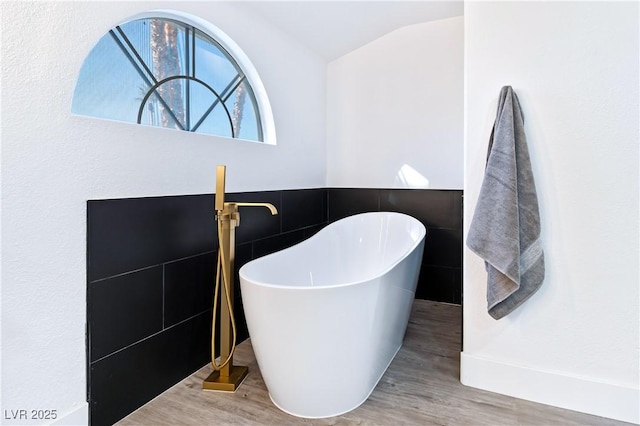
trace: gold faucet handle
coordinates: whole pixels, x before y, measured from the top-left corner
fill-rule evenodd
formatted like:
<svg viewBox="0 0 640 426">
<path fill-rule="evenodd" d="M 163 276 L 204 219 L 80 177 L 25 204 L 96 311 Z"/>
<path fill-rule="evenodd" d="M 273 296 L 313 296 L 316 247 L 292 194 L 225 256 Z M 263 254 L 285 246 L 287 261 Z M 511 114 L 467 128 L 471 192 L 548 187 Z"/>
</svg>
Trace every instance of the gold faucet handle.
<svg viewBox="0 0 640 426">
<path fill-rule="evenodd" d="M 224 208 L 225 200 L 225 184 L 226 166 L 222 165 L 218 165 L 216 169 L 216 182 L 215 205 L 215 211 L 222 211 Z"/>
</svg>

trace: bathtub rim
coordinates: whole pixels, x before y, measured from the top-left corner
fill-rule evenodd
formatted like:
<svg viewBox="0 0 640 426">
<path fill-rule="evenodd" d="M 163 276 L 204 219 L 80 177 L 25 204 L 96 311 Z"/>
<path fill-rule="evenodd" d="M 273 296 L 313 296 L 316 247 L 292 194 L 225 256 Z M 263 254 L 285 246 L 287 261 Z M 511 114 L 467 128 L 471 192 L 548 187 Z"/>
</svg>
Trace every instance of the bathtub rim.
<svg viewBox="0 0 640 426">
<path fill-rule="evenodd" d="M 338 288 L 362 284 L 374 279 L 385 275 L 399 264 L 418 248 L 425 240 L 428 233 L 425 225 L 416 218 L 405 213 L 389 211 L 381 211 L 377 212 L 364 212 L 346 216 L 328 224 L 315 234 L 304 240 L 284 249 L 253 259 L 242 266 L 239 270 L 239 276 L 241 280 L 241 285 L 243 285 L 243 281 L 256 285 L 269 288 L 280 289 L 286 289 L 294 291 L 308 291 L 330 289 Z M 292 249 L 306 242 L 317 235 L 322 232 L 330 226 L 340 221 L 358 216 L 371 215 L 379 215 L 382 214 L 389 214 L 399 216 L 403 216 L 418 223 L 421 227 L 421 234 L 407 250 L 394 262 L 374 277 L 367 277 L 361 280 L 314 286 L 294 286 L 269 283 L 248 278 L 243 271 L 247 265 L 255 261 L 267 258 Z"/>
</svg>

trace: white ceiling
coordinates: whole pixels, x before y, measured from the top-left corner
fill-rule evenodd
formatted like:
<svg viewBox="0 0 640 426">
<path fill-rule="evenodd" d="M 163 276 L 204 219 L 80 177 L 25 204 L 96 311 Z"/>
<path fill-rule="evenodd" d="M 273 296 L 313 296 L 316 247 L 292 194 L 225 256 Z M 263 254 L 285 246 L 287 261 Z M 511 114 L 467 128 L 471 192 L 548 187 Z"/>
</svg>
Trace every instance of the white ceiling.
<svg viewBox="0 0 640 426">
<path fill-rule="evenodd" d="M 370 1 L 300 0 L 298 1 L 243 1 L 236 3 L 246 7 L 304 44 L 328 61 L 333 60 L 362 46 L 402 26 L 463 15 L 463 1 L 451 0 L 439 1 L 423 0 L 401 1 Z"/>
</svg>

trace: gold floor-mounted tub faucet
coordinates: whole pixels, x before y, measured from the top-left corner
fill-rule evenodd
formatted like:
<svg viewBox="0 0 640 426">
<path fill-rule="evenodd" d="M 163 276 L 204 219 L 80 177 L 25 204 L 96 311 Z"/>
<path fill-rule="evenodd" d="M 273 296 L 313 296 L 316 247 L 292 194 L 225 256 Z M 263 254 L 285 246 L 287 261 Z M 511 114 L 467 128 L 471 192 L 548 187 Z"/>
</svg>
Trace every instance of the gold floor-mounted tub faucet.
<svg viewBox="0 0 640 426">
<path fill-rule="evenodd" d="M 216 188 L 215 201 L 216 219 L 218 223 L 218 238 L 219 242 L 218 259 L 216 270 L 216 286 L 214 292 L 214 301 L 212 323 L 211 354 L 212 364 L 214 370 L 203 383 L 203 389 L 234 392 L 248 374 L 248 366 L 233 366 L 233 354 L 235 350 L 237 333 L 233 310 L 235 243 L 235 229 L 240 223 L 239 207 L 267 207 L 273 216 L 277 214 L 277 209 L 271 203 L 224 202 L 226 166 L 218 165 L 216 171 Z M 220 325 L 220 365 L 215 360 L 215 343 L 217 302 L 220 291 L 224 291 L 224 298 L 221 302 Z"/>
</svg>

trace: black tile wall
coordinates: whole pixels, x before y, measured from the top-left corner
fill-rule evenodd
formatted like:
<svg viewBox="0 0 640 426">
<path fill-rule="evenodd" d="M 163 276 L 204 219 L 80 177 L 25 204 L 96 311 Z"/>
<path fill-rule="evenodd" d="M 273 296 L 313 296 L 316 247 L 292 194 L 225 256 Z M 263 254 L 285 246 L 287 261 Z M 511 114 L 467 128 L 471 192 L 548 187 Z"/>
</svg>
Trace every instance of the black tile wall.
<svg viewBox="0 0 640 426">
<path fill-rule="evenodd" d="M 442 267 L 427 265 L 423 263 L 420 274 L 418 287 L 416 293 L 416 298 L 428 300 L 442 301 L 454 303 L 458 293 L 455 288 L 458 286 L 456 272 L 455 268 Z"/>
<path fill-rule="evenodd" d="M 254 243 L 250 242 L 236 246 L 234 272 L 234 283 L 236 283 L 234 290 L 234 310 L 236 322 L 237 334 L 237 341 L 240 342 L 249 337 L 248 331 L 244 314 L 240 285 L 239 272 L 240 267 L 249 261 L 255 258 L 253 254 L 253 249 Z"/>
<path fill-rule="evenodd" d="M 209 361 L 208 349 L 210 345 L 211 322 L 210 313 L 204 313 L 141 341 L 126 350 L 119 351 L 90 365 L 91 380 L 90 397 L 90 422 L 91 426 L 111 425 L 155 397 L 160 393 L 194 372 Z"/>
<path fill-rule="evenodd" d="M 328 224 L 326 223 L 322 224 L 309 227 L 304 229 L 304 238 L 306 239 L 312 236 L 323 228 Z"/>
<path fill-rule="evenodd" d="M 128 199 L 92 200 L 88 202 L 87 264 L 88 372 L 88 394 L 91 425 L 112 424 L 210 361 L 211 310 L 217 248 L 217 231 L 214 216 L 214 195 L 198 195 Z M 428 227 L 428 235 L 416 297 L 453 303 L 461 302 L 462 191 L 338 188 L 252 192 L 227 194 L 226 201 L 272 203 L 278 210 L 278 215 L 272 216 L 266 208 L 240 207 L 240 227 L 236 229 L 235 288 L 235 307 L 239 342 L 248 337 L 237 270 L 246 262 L 293 245 L 313 235 L 329 223 L 349 215 L 371 211 L 400 211 L 416 217 Z"/>
<path fill-rule="evenodd" d="M 328 213 L 329 221 L 335 221 L 344 217 L 360 213 L 376 211 L 380 211 L 380 190 L 376 189 L 333 188 L 328 190 Z"/>
<path fill-rule="evenodd" d="M 112 278 L 94 282 L 89 285 L 88 303 L 90 348 L 90 360 L 94 361 L 162 330 L 163 326 L 163 308 L 162 267 L 152 267 Z"/>
<path fill-rule="evenodd" d="M 462 296 L 461 292 L 462 284 L 462 211 L 463 195 L 461 190 L 395 189 L 328 188 L 328 214 L 331 221 L 353 214 L 371 211 L 393 211 L 408 214 L 418 219 L 426 226 L 428 231 L 420 276 L 416 293 L 417 298 L 457 304 L 461 304 Z"/>
<path fill-rule="evenodd" d="M 310 189 L 306 190 L 282 191 L 282 212 L 283 217 L 282 230 L 284 232 L 295 230 L 327 222 L 326 194 L 326 190 L 322 189 Z"/>
<path fill-rule="evenodd" d="M 305 235 L 304 230 L 298 230 L 289 232 L 254 242 L 253 247 L 253 258 L 255 258 L 270 254 L 292 246 L 302 241 L 307 238 Z"/>
<path fill-rule="evenodd" d="M 444 267 L 458 268 L 462 268 L 462 255 L 461 251 L 462 237 L 461 229 L 448 229 L 429 227 L 429 238 L 428 242 L 434 247 L 430 250 L 426 250 L 423 259 L 423 263 L 429 265 L 436 265 Z"/>
<path fill-rule="evenodd" d="M 213 216 L 214 196 L 210 195 L 203 195 L 88 201 L 88 272 L 90 281 L 197 254 L 211 250 L 217 237 L 216 226 Z"/>
<path fill-rule="evenodd" d="M 418 219 L 430 229 L 438 228 L 441 229 L 461 229 L 462 225 L 462 191 L 442 190 L 393 189 L 395 190 L 380 190 L 380 211 L 396 211 L 408 214 Z"/>
<path fill-rule="evenodd" d="M 208 310 L 212 308 L 213 288 L 211 284 L 215 279 L 215 272 L 217 257 L 217 251 L 165 264 L 164 277 L 164 326 L 167 327 L 178 323 L 184 320 Z"/>
</svg>

